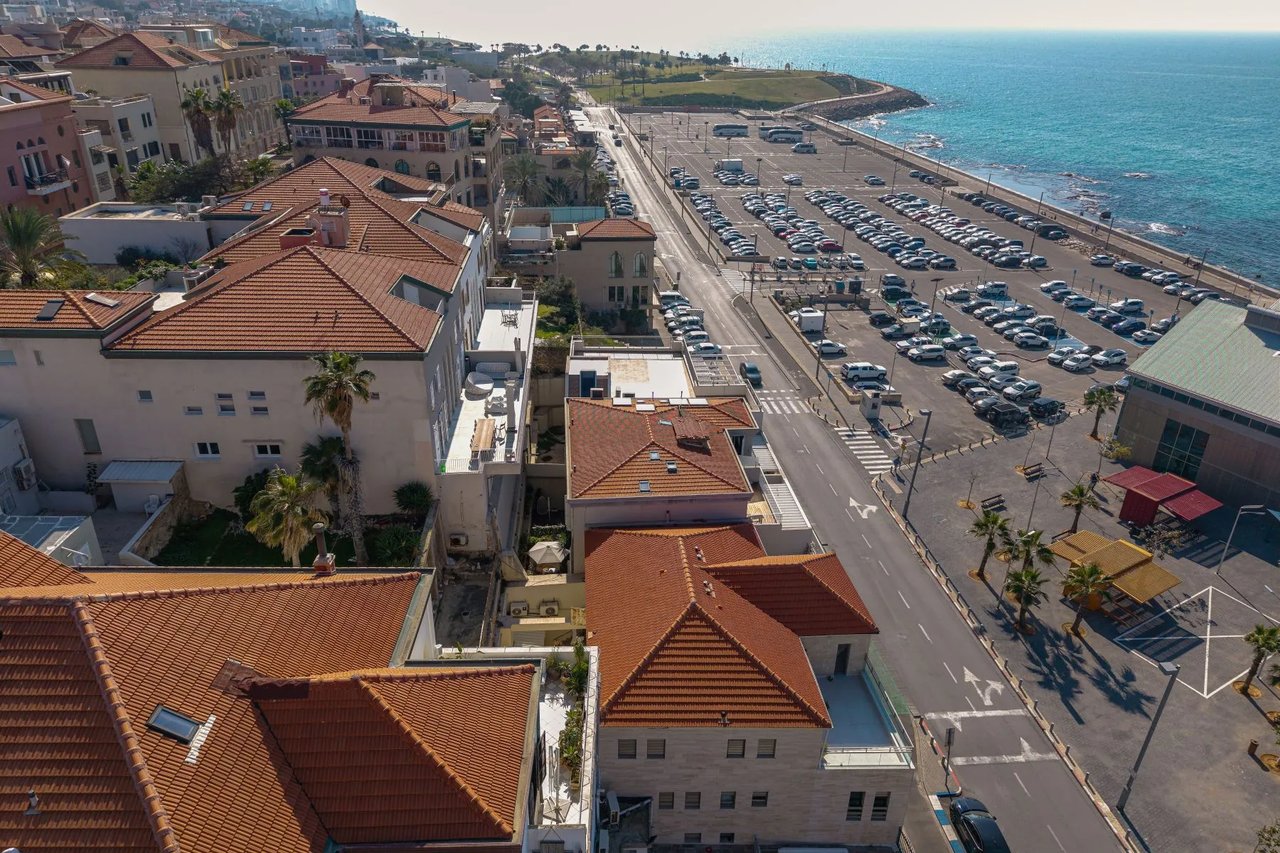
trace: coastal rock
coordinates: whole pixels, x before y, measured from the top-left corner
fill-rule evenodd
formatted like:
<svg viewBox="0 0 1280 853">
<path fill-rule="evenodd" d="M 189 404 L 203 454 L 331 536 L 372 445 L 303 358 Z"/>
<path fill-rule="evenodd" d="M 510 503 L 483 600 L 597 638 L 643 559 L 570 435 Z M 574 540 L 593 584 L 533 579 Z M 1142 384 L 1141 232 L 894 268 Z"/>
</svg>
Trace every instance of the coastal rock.
<svg viewBox="0 0 1280 853">
<path fill-rule="evenodd" d="M 929 106 L 930 102 L 919 94 L 913 91 L 892 86 L 888 86 L 885 91 L 842 98 L 819 102 L 807 105 L 811 111 L 834 121 L 861 118 L 873 115 L 919 108 Z"/>
</svg>

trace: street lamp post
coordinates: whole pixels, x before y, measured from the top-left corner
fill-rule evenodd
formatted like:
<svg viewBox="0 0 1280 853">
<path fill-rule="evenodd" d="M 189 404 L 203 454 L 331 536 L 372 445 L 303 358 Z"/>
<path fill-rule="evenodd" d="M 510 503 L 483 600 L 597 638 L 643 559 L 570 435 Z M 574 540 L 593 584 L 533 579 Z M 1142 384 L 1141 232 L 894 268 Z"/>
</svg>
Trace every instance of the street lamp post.
<svg viewBox="0 0 1280 853">
<path fill-rule="evenodd" d="M 932 314 L 935 310 L 937 294 L 940 283 L 944 281 L 944 277 L 938 276 L 931 279 L 933 286 L 933 294 L 930 305 L 930 313 Z"/>
<path fill-rule="evenodd" d="M 709 152 L 709 121 L 704 121 L 704 154 Z"/>
<path fill-rule="evenodd" d="M 895 163 L 893 175 L 891 181 L 891 185 L 890 192 L 892 193 L 896 187 L 896 177 L 900 163 L 900 161 L 895 157 Z"/>
<path fill-rule="evenodd" d="M 1266 511 L 1266 507 L 1262 505 L 1246 505 L 1240 507 L 1236 515 L 1228 537 L 1224 546 L 1223 551 L 1215 568 L 1215 575 L 1220 575 L 1221 569 L 1229 549 L 1241 515 L 1250 514 L 1264 514 Z"/>
<path fill-rule="evenodd" d="M 662 150 L 664 154 L 664 176 L 668 176 L 668 178 L 670 174 L 669 169 L 669 151 L 667 146 L 663 146 Z"/>
<path fill-rule="evenodd" d="M 925 422 L 920 441 L 903 511 L 903 520 L 907 520 L 911 500 L 913 493 L 915 480 L 917 475 L 926 441 L 932 413 L 930 409 L 924 409 L 920 411 L 925 417 Z"/>
<path fill-rule="evenodd" d="M 1133 784 L 1167 702 L 1177 678 L 1180 669 L 1180 665 L 1166 661 L 1159 664 L 1161 672 L 1168 677 L 1165 690 L 1153 715 L 1147 732 L 1132 769 L 1117 802 L 1117 809 L 1123 812 L 1130 796 Z"/>
<path fill-rule="evenodd" d="M 1197 268 L 1197 272 L 1193 287 L 1197 287 L 1198 286 L 1203 268 L 1209 250 L 1207 247 L 1202 253 L 1199 266 Z"/>
<path fill-rule="evenodd" d="M 757 183 L 759 183 L 761 173 L 762 163 L 762 157 L 756 157 L 757 169 L 756 177 L 757 179 Z"/>
<path fill-rule="evenodd" d="M 1117 216 L 1114 208 L 1109 212 L 1108 223 L 1108 228 L 1106 240 L 1104 244 L 1104 253 L 1109 250 L 1109 244 Z"/>
<path fill-rule="evenodd" d="M 849 146 L 845 146 L 844 155 L 843 160 L 842 171 L 847 171 L 847 161 L 849 149 Z"/>
</svg>

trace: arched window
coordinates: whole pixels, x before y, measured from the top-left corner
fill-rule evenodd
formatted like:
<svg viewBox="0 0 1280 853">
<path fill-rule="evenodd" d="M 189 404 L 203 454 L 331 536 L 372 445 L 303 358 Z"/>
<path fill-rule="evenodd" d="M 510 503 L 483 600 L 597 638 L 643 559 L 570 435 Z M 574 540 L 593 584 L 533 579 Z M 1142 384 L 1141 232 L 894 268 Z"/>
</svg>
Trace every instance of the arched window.
<svg viewBox="0 0 1280 853">
<path fill-rule="evenodd" d="M 397 173 L 404 174 L 410 174 L 410 166 L 406 160 L 402 159 L 398 159 L 395 164 L 394 169 Z"/>
<path fill-rule="evenodd" d="M 367 165 L 375 168 L 379 166 L 378 161 L 374 157 L 370 157 L 365 159 L 365 165 Z"/>
<path fill-rule="evenodd" d="M 634 256 L 633 271 L 633 277 L 647 278 L 649 275 L 649 269 L 648 258 L 644 252 L 639 252 Z"/>
<path fill-rule="evenodd" d="M 426 171 L 426 175 L 427 179 L 435 181 L 440 181 L 442 177 L 441 169 L 438 163 L 432 161 L 427 164 Z"/>
<path fill-rule="evenodd" d="M 610 255 L 609 262 L 609 271 L 608 276 L 611 278 L 622 278 L 624 275 L 622 257 L 620 253 L 615 251 Z"/>
</svg>

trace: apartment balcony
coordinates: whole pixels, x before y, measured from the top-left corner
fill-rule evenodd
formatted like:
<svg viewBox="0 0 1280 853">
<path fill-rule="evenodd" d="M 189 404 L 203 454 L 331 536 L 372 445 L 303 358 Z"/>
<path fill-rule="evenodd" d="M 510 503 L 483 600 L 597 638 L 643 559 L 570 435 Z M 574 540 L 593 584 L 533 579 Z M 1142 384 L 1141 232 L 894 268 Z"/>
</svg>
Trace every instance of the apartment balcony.
<svg viewBox="0 0 1280 853">
<path fill-rule="evenodd" d="M 356 147 L 361 149 L 378 150 L 383 150 L 386 148 L 386 144 L 380 140 L 357 140 Z"/>
<path fill-rule="evenodd" d="M 30 196 L 45 196 L 71 187 L 71 182 L 65 169 L 43 174 L 34 178 L 29 176 L 25 178 L 27 191 Z"/>
<path fill-rule="evenodd" d="M 134 135 L 131 131 L 125 130 L 120 130 L 119 135 L 120 139 L 124 142 L 132 142 L 134 139 Z"/>
<path fill-rule="evenodd" d="M 832 718 L 832 727 L 828 733 L 822 759 L 822 769 L 839 771 L 875 768 L 912 770 L 915 765 L 915 749 L 911 733 L 909 707 L 893 682 L 873 642 L 861 672 L 819 679 L 819 686 Z"/>
</svg>

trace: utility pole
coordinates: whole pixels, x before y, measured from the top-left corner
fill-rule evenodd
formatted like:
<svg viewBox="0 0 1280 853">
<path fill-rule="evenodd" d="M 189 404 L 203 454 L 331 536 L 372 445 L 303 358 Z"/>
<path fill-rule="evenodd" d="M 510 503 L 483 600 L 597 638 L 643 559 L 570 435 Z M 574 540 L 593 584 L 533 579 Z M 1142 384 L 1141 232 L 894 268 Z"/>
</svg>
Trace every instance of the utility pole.
<svg viewBox="0 0 1280 853">
<path fill-rule="evenodd" d="M 1202 253 L 1195 280 L 1192 287 L 1198 286 L 1205 261 L 1209 250 L 1207 247 Z"/>
<path fill-rule="evenodd" d="M 1105 244 L 1104 245 L 1104 253 L 1109 250 L 1109 245 L 1116 219 L 1116 212 L 1114 208 L 1109 212 L 1108 221 L 1108 230 Z"/>
<path fill-rule="evenodd" d="M 921 412 L 925 417 L 925 422 L 921 437 L 903 510 L 903 517 L 905 522 L 908 518 L 909 508 L 914 489 L 914 485 L 927 439 L 927 435 L 931 419 L 932 411 L 924 408 Z"/>
<path fill-rule="evenodd" d="M 820 376 L 822 362 L 822 356 L 820 343 L 815 345 L 815 352 L 816 356 L 815 363 L 815 380 Z M 829 304 L 829 300 L 824 292 L 823 320 L 820 340 L 825 340 L 825 331 L 828 313 Z"/>
<path fill-rule="evenodd" d="M 1177 664 L 1165 661 L 1159 664 L 1160 671 L 1168 677 L 1165 690 L 1153 715 L 1147 732 L 1135 762 L 1117 802 L 1117 810 L 1123 812 L 1130 796 L 1134 782 L 1151 741 L 1168 699 L 1176 682 L 1181 667 Z"/>
</svg>

